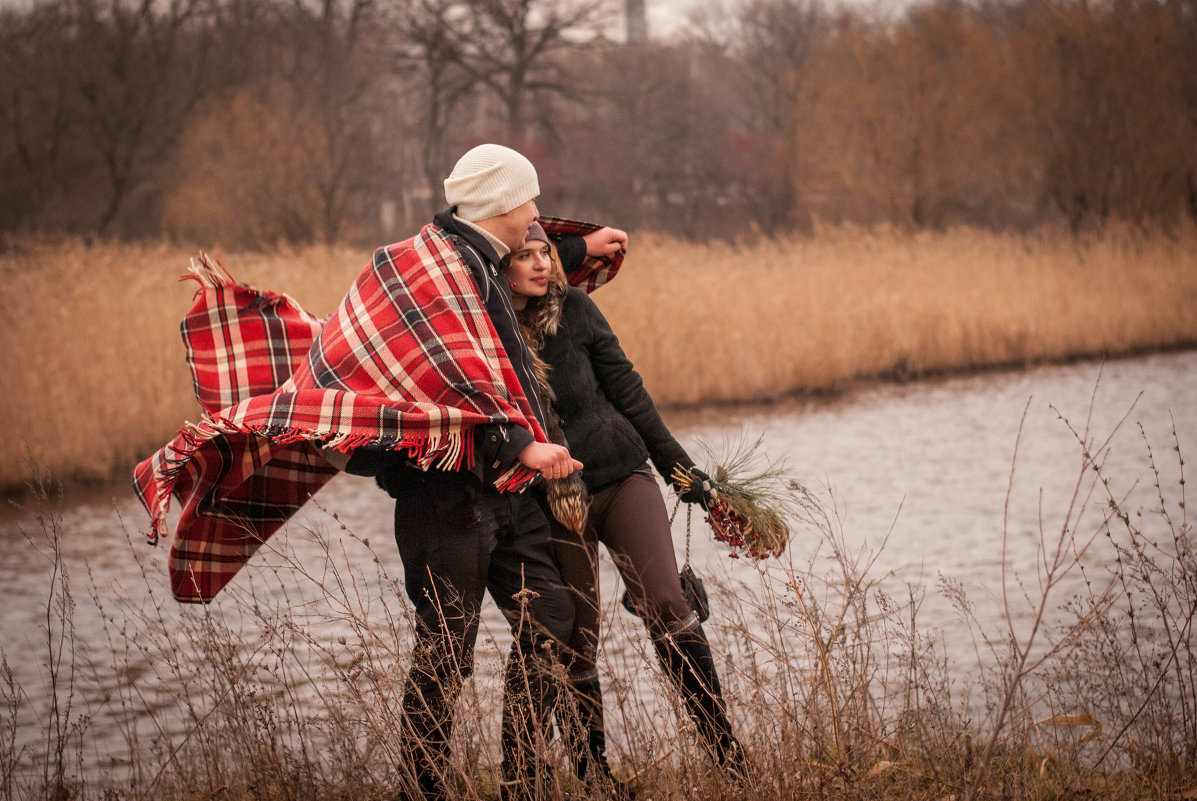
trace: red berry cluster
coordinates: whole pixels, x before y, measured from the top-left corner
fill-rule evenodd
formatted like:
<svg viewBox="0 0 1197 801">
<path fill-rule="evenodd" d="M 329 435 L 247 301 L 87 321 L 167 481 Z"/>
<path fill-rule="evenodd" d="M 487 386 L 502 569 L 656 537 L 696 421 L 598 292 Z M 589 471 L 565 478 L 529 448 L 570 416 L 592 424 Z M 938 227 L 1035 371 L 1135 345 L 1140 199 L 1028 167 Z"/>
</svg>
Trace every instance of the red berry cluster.
<svg viewBox="0 0 1197 801">
<path fill-rule="evenodd" d="M 761 548 L 756 544 L 757 537 L 751 522 L 720 500 L 715 500 L 708 512 L 705 520 L 711 527 L 715 539 L 725 543 L 734 549 L 727 555 L 731 558 L 740 558 L 740 551 L 754 560 L 758 560 L 780 555 L 781 550 L 775 551 Z"/>
<path fill-rule="evenodd" d="M 711 526 L 715 539 L 725 543 L 734 549 L 748 549 L 749 555 L 755 558 L 761 558 L 749 544 L 753 533 L 751 524 L 721 501 L 716 500 L 711 506 L 706 517 L 707 523 Z M 730 558 L 739 558 L 739 553 L 735 550 L 729 553 Z"/>
</svg>

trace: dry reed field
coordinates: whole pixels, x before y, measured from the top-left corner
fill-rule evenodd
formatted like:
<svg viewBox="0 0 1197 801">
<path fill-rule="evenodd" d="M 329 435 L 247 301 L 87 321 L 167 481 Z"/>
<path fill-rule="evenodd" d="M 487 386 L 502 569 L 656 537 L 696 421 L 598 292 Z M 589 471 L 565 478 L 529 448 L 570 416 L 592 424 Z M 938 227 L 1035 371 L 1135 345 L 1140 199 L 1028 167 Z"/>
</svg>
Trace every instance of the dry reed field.
<svg viewBox="0 0 1197 801">
<path fill-rule="evenodd" d="M 909 235 L 892 230 L 863 231 L 845 227 L 819 230 L 814 237 L 762 242 L 752 246 L 717 245 L 700 249 L 669 239 L 646 236 L 633 240 L 625 272 L 595 296 L 655 398 L 668 405 L 773 398 L 786 393 L 837 389 L 857 377 L 905 376 L 999 365 L 1018 365 L 1197 343 L 1197 230 L 1172 239 L 1117 229 L 1076 239 L 1063 234 L 1013 235 L 966 229 Z"/>
<path fill-rule="evenodd" d="M 1167 236 L 1117 228 L 1075 238 L 1061 233 L 1001 234 L 969 230 L 914 234 L 846 228 L 821 228 L 814 236 L 740 245 L 699 246 L 653 235 L 635 235 L 621 276 L 595 296 L 656 399 L 665 405 L 773 398 L 792 392 L 835 390 L 860 377 L 899 376 L 1197 344 L 1197 230 Z M 10 431 L 0 454 L 0 486 L 18 485 L 26 478 L 25 451 L 60 478 L 99 480 L 120 477 L 171 437 L 180 423 L 197 415 L 177 329 L 196 285 L 176 282 L 195 252 L 169 245 L 15 244 L 0 255 L 0 375 Z M 214 253 L 238 280 L 289 294 L 315 314 L 330 313 L 370 253 L 346 247 L 319 247 L 263 253 Z"/>
</svg>

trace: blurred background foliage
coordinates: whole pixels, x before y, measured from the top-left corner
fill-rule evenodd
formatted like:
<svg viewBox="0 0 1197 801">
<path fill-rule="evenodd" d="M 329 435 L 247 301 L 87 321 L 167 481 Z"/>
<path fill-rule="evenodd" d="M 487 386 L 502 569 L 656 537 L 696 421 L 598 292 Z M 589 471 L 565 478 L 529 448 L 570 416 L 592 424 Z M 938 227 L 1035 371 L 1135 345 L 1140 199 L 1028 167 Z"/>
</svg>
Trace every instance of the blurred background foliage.
<svg viewBox="0 0 1197 801">
<path fill-rule="evenodd" d="M 481 141 L 497 141 L 525 151 L 541 170 L 542 211 L 700 240 L 804 232 L 821 223 L 890 224 L 908 230 L 964 226 L 1023 231 L 1049 223 L 1078 231 L 1114 221 L 1165 229 L 1197 218 L 1197 0 L 930 0 L 891 10 L 810 0 L 706 0 L 666 39 L 626 37 L 624 7 L 585 0 L 39 0 L 0 10 L 0 243 L 21 236 L 162 239 L 224 249 L 338 241 L 371 246 L 409 235 L 443 204 L 440 182 L 460 152 Z"/>
</svg>

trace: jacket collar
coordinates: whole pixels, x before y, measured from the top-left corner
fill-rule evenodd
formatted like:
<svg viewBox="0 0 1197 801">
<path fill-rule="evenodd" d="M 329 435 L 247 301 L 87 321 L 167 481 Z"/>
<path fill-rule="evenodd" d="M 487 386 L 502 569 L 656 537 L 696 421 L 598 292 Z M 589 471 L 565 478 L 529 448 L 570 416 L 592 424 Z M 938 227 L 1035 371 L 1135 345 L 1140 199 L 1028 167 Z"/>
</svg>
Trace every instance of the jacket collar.
<svg viewBox="0 0 1197 801">
<path fill-rule="evenodd" d="M 485 258 L 495 265 L 499 264 L 504 253 L 499 252 L 500 248 L 507 250 L 497 240 L 478 227 L 456 216 L 456 206 L 437 213 L 434 217 L 434 224 L 462 238 L 478 251 Z"/>
</svg>

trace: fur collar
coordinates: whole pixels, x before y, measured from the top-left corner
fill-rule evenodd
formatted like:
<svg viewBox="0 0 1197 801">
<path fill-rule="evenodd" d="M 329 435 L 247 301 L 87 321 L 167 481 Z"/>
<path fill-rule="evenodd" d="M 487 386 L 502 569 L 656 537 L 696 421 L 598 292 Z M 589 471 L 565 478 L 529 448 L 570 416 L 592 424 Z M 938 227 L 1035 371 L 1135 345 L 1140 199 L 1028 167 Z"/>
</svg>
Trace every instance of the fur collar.
<svg viewBox="0 0 1197 801">
<path fill-rule="evenodd" d="M 541 357 L 539 352 L 546 337 L 555 334 L 559 328 L 563 305 L 569 286 L 554 246 L 550 245 L 551 268 L 546 295 L 539 298 L 530 298 L 524 309 L 518 313 L 521 331 L 528 345 L 541 397 L 546 407 L 547 434 L 553 443 L 566 444 L 554 409 L 555 397 L 548 379 L 550 367 Z M 566 479 L 546 479 L 546 495 L 553 516 L 570 530 L 580 535 L 586 526 L 589 506 L 589 498 L 579 473 L 574 473 Z"/>
</svg>

